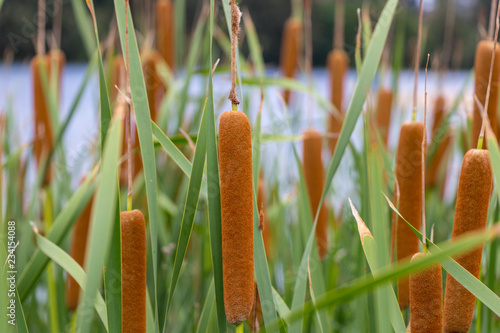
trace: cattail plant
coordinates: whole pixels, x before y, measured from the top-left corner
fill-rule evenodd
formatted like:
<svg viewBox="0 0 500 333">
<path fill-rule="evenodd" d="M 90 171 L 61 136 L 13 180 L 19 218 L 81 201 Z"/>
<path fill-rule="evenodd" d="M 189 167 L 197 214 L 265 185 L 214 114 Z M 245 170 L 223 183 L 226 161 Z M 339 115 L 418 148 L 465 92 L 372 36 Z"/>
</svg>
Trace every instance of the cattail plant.
<svg viewBox="0 0 500 333">
<path fill-rule="evenodd" d="M 329 115 L 328 131 L 331 136 L 328 143 L 331 152 L 333 155 L 338 139 L 338 135 L 342 127 L 343 120 L 341 116 L 342 114 L 342 108 L 345 76 L 349 68 L 349 58 L 347 54 L 344 50 L 344 0 L 336 0 L 334 32 L 333 50 L 329 52 L 327 59 L 327 64 L 330 80 L 330 95 L 331 101 L 336 110 L 335 115 L 333 114 Z"/>
<path fill-rule="evenodd" d="M 146 227 L 144 217 L 141 211 L 137 210 L 121 212 L 120 216 L 121 222 L 121 244 L 122 266 L 122 332 L 126 333 L 128 332 L 133 333 L 146 332 L 146 238 Z"/>
<path fill-rule="evenodd" d="M 249 120 L 244 113 L 237 111 L 238 100 L 236 92 L 236 51 L 238 40 L 240 12 L 235 0 L 231 0 L 231 64 L 231 81 L 232 85 L 229 97 L 234 111 L 228 111 L 221 114 L 219 124 L 219 144 L 218 148 L 219 158 L 220 182 L 223 275 L 224 302 L 226 315 L 229 324 L 238 325 L 247 319 L 252 308 L 255 296 L 254 279 L 253 214 L 252 156 L 251 130 Z"/>
<path fill-rule="evenodd" d="M 309 130 L 304 133 L 303 146 L 304 172 L 313 219 L 314 219 L 317 212 L 323 191 L 324 174 L 321 153 L 322 155 L 322 139 L 321 134 L 313 130 Z M 328 215 L 325 202 L 320 209 L 320 210 L 315 232 L 318 249 L 318 254 L 320 258 L 324 258 L 328 250 Z"/>
<path fill-rule="evenodd" d="M 143 55 L 142 60 L 143 70 L 150 113 L 151 118 L 153 121 L 157 121 L 158 113 L 159 108 L 165 92 L 165 87 L 158 73 L 159 69 L 159 65 L 161 61 L 161 56 L 159 52 L 150 50 Z"/>
<path fill-rule="evenodd" d="M 89 226 L 91 217 L 92 205 L 93 199 L 90 199 L 75 224 L 71 241 L 70 252 L 71 257 L 81 266 L 83 267 L 84 263 Z M 68 310 L 73 311 L 77 309 L 80 295 L 80 287 L 72 276 L 68 275 L 66 282 L 66 303 Z"/>
<path fill-rule="evenodd" d="M 453 226 L 452 240 L 468 232 L 485 229 L 487 221 L 489 201 L 493 182 L 489 150 L 471 149 L 466 153 L 464 157 L 459 181 Z M 449 274 L 447 275 L 444 306 L 444 332 L 468 332 L 472 321 L 475 303 L 475 296 L 466 289 Z M 476 277 L 479 277 L 482 253 L 482 245 L 477 248 L 455 259 L 458 263 Z"/>
<path fill-rule="evenodd" d="M 395 200 L 399 206 L 399 211 L 404 218 L 414 227 L 419 231 L 421 224 L 421 218 L 423 199 L 422 180 L 424 176 L 422 158 L 422 151 L 424 140 L 424 124 L 414 120 L 410 122 L 404 122 L 401 127 L 400 134 L 396 156 L 396 166 L 395 175 L 396 179 Z M 412 257 L 419 250 L 419 242 L 418 238 L 404 220 L 394 213 L 392 225 L 397 230 L 391 234 L 397 239 L 390 242 L 395 245 L 397 261 Z M 420 0 L 419 22 L 417 48 L 415 58 L 415 78 L 413 96 L 413 105 L 412 118 L 416 119 L 417 101 L 417 91 L 419 59 L 423 13 L 423 2 Z M 398 301 L 401 309 L 407 308 L 409 304 L 409 283 L 408 278 L 403 278 L 398 281 Z"/>
<path fill-rule="evenodd" d="M 491 40 L 481 40 L 478 45 L 476 51 L 474 70 L 475 70 L 475 94 L 482 106 L 486 108 L 489 120 L 494 134 L 498 137 L 498 122 L 497 118 L 500 70 L 500 48 L 496 47 L 494 58 L 495 57 L 492 69 L 490 91 L 488 102 L 486 100 L 487 91 L 494 46 L 495 43 Z M 481 129 L 482 123 L 482 115 L 479 105 L 474 102 L 474 107 L 472 123 L 472 147 L 477 144 Z M 486 141 L 483 146 L 486 147 Z"/>
<path fill-rule="evenodd" d="M 426 186 L 433 187 L 437 185 L 439 177 L 440 166 L 443 165 L 446 155 L 451 139 L 451 135 L 447 132 L 437 144 L 437 148 L 431 161 L 426 171 Z M 436 140 L 436 136 L 440 134 L 438 132 L 440 127 L 445 116 L 445 99 L 443 95 L 439 95 L 435 101 L 434 108 L 434 118 L 432 128 L 433 140 Z"/>
<path fill-rule="evenodd" d="M 293 78 L 297 69 L 302 42 L 302 31 L 303 29 L 302 22 L 299 18 L 291 17 L 285 23 L 283 31 L 282 41 L 280 55 L 280 66 L 283 76 L 287 78 Z M 290 97 L 290 90 L 284 90 L 284 101 L 288 104 Z"/>
<path fill-rule="evenodd" d="M 158 0 L 156 3 L 156 43 L 157 49 L 163 59 L 172 71 L 175 70 L 175 23 L 174 2 L 171 0 Z"/>
<path fill-rule="evenodd" d="M 440 264 L 436 264 L 424 270 L 410 275 L 409 282 L 410 308 L 411 318 L 410 323 L 411 333 L 442 333 L 442 301 L 443 297 L 442 292 L 442 274 Z M 427 254 L 419 252 L 413 256 L 412 261 L 425 257 Z"/>
<path fill-rule="evenodd" d="M 390 124 L 391 116 L 392 105 L 393 95 L 392 90 L 381 87 L 378 93 L 378 97 L 375 116 L 376 124 L 380 132 L 383 141 L 387 146 L 387 142 Z"/>
</svg>

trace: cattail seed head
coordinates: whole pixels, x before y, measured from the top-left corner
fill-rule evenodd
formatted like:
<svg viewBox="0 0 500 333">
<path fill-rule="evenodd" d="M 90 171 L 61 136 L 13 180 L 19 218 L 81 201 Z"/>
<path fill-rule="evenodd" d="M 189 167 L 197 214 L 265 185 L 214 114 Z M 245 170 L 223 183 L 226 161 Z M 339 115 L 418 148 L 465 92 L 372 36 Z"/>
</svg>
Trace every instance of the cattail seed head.
<svg viewBox="0 0 500 333">
<path fill-rule="evenodd" d="M 342 127 L 343 119 L 338 118 L 341 113 L 342 115 L 342 108 L 344 85 L 345 76 L 349 67 L 349 59 L 347 53 L 341 49 L 335 49 L 330 51 L 328 55 L 327 64 L 330 77 L 331 97 L 331 101 L 338 112 L 337 116 L 329 115 L 329 119 L 328 132 L 335 137 L 329 138 L 329 147 L 332 154 L 333 154 L 335 148 L 338 140 L 338 135 Z"/>
<path fill-rule="evenodd" d="M 319 205 L 323 191 L 324 185 L 324 175 L 322 160 L 322 137 L 320 133 L 313 130 L 309 130 L 304 133 L 303 146 L 304 172 L 313 219 L 315 218 Z M 320 210 L 315 232 L 318 249 L 319 258 L 324 258 L 328 251 L 328 215 L 326 207 L 326 203 L 323 203 Z"/>
<path fill-rule="evenodd" d="M 75 224 L 71 242 L 70 253 L 71 257 L 81 266 L 83 267 L 84 263 L 87 240 L 89 226 L 91 217 L 92 205 L 93 199 L 90 199 Z M 66 281 L 66 303 L 68 310 L 75 311 L 78 306 L 80 294 L 80 287 L 76 281 L 69 274 Z"/>
<path fill-rule="evenodd" d="M 472 149 L 465 154 L 460 175 L 452 234 L 452 240 L 466 233 L 485 229 L 487 221 L 489 200 L 492 189 L 493 179 L 489 151 Z M 448 273 L 446 283 L 444 307 L 444 332 L 468 332 L 472 322 L 475 303 L 475 297 Z M 479 277 L 482 253 L 482 245 L 477 248 L 454 259 L 476 277 Z"/>
<path fill-rule="evenodd" d="M 146 227 L 143 214 L 138 210 L 121 212 L 120 217 L 121 221 L 122 275 L 122 332 L 127 333 L 137 333 L 146 332 L 146 232 Z"/>
<path fill-rule="evenodd" d="M 439 264 L 436 264 L 423 271 L 411 274 L 409 279 L 410 303 L 410 307 L 411 319 L 410 324 L 412 333 L 442 333 L 442 272 Z M 428 254 L 418 253 L 413 256 L 412 261 L 426 256 Z"/>
<path fill-rule="evenodd" d="M 280 66 L 283 76 L 287 78 L 293 78 L 299 61 L 299 56 L 302 44 L 302 22 L 298 19 L 293 17 L 286 20 L 284 27 L 280 55 Z M 284 96 L 285 102 L 288 104 L 290 96 L 290 91 L 285 89 Z"/>
<path fill-rule="evenodd" d="M 387 145 L 388 136 L 391 117 L 392 103 L 393 95 L 392 91 L 385 88 L 381 87 L 378 94 L 378 98 L 375 117 L 376 121 L 377 128 L 379 129 L 383 142 Z"/>
<path fill-rule="evenodd" d="M 174 4 L 172 0 L 159 0 L 156 4 L 156 36 L 157 48 L 166 63 L 173 72 L 175 69 L 175 19 Z"/>
<path fill-rule="evenodd" d="M 494 46 L 494 42 L 489 40 L 484 40 L 479 42 L 476 51 L 474 71 L 475 69 L 475 94 L 483 107 L 485 106 L 492 55 Z M 498 137 L 498 123 L 497 116 L 498 102 L 500 71 L 500 47 L 497 46 L 495 50 L 495 57 L 494 61 L 489 99 L 487 112 L 490 123 L 496 137 Z M 472 147 L 476 147 L 481 129 L 483 117 L 478 106 L 474 103 L 472 134 Z M 482 145 L 486 149 L 486 140 Z"/>
<path fill-rule="evenodd" d="M 224 302 L 227 319 L 232 325 L 237 325 L 248 318 L 254 301 L 253 205 L 252 170 L 252 149 L 250 124 L 245 114 L 238 111 L 228 111 L 221 114 L 219 128 L 219 159 L 220 181 L 223 274 Z"/>
<path fill-rule="evenodd" d="M 401 128 L 396 157 L 396 173 L 397 183 L 399 187 L 399 211 L 405 219 L 413 225 L 418 230 L 420 231 L 422 206 L 422 165 L 421 154 L 423 135 L 423 123 L 419 122 L 404 122 Z M 418 239 L 406 222 L 394 213 L 393 216 L 394 226 L 396 226 L 396 240 L 395 242 L 398 261 L 412 256 L 418 252 L 419 243 Z M 398 299 L 401 310 L 409 306 L 409 288 L 408 279 L 406 278 L 398 281 Z"/>
</svg>

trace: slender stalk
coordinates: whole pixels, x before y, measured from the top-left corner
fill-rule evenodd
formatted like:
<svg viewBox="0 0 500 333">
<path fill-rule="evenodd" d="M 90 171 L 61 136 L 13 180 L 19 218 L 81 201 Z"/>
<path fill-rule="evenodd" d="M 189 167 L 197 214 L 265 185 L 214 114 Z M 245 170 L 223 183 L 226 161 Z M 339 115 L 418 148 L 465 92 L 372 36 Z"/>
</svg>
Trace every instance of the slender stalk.
<svg viewBox="0 0 500 333">
<path fill-rule="evenodd" d="M 416 119 L 417 103 L 418 84 L 419 64 L 420 58 L 421 38 L 422 32 L 423 10 L 423 0 L 420 0 L 419 9 L 419 21 L 418 30 L 417 43 L 415 59 L 415 68 L 414 89 L 413 96 L 412 119 L 414 120 Z"/>
<path fill-rule="evenodd" d="M 495 0 L 491 0 L 490 14 L 488 32 L 488 38 L 489 40 L 493 40 L 493 31 L 495 24 L 495 14 L 497 7 L 497 1 Z"/>
<path fill-rule="evenodd" d="M 45 24 L 46 0 L 38 0 L 38 21 L 37 23 L 38 27 L 37 42 L 37 46 L 36 51 L 38 55 L 43 55 L 45 52 Z"/>
<path fill-rule="evenodd" d="M 334 35 L 333 44 L 334 48 L 343 49 L 344 45 L 344 35 L 345 17 L 344 15 L 345 11 L 345 7 L 344 0 L 336 0 L 335 9 Z"/>
<path fill-rule="evenodd" d="M 311 0 L 304 0 L 305 20 L 304 24 L 305 30 L 305 70 L 309 80 L 309 87 L 313 92 L 312 60 L 313 48 L 312 19 L 311 15 L 312 9 L 312 5 Z M 310 98 L 307 98 L 305 102 L 309 104 L 306 107 L 308 111 L 308 117 L 309 125 L 312 126 L 313 122 L 313 103 L 308 103 Z"/>
<path fill-rule="evenodd" d="M 59 327 L 57 305 L 57 295 L 55 279 L 54 274 L 54 266 L 50 261 L 47 266 L 47 281 L 49 304 L 49 314 L 50 320 L 51 332 L 56 333 L 60 332 Z M 44 214 L 45 230 L 46 234 L 50 231 L 52 224 L 52 198 L 50 188 L 47 186 L 45 189 Z"/>
<path fill-rule="evenodd" d="M 427 136 L 426 133 L 427 97 L 427 74 L 430 55 L 428 53 L 426 62 L 425 73 L 425 81 L 424 96 L 425 94 L 424 103 L 424 118 L 423 135 L 421 153 L 421 160 L 422 166 L 421 164 L 422 174 L 422 234 L 426 237 L 423 237 L 423 252 L 425 253 L 427 252 L 426 231 L 425 205 L 425 157 Z"/>
<path fill-rule="evenodd" d="M 127 210 L 130 211 L 132 210 L 132 185 L 133 181 L 132 170 L 132 153 L 131 130 L 131 103 L 130 101 L 126 104 L 128 105 L 126 117 L 126 126 L 125 130 L 127 143 L 127 183 L 128 187 L 127 202 Z M 129 0 L 125 0 L 125 30 L 126 52 L 126 67 L 125 71 L 127 88 L 126 90 L 127 100 L 130 95 L 130 79 L 129 70 L 130 66 L 129 57 L 129 41 L 128 20 Z"/>
<path fill-rule="evenodd" d="M 500 6 L 495 6 L 497 7 L 496 18 L 496 26 L 494 38 L 494 43 L 492 53 L 488 82 L 485 103 L 483 111 L 483 119 L 480 134 L 478 140 L 477 149 L 482 149 L 483 142 L 486 122 L 488 120 L 487 118 L 489 99 L 491 91 L 491 85 L 493 72 L 493 68 L 495 59 L 497 43 L 498 36 L 500 24 L 499 18 L 500 14 Z"/>
<path fill-rule="evenodd" d="M 239 26 L 241 15 L 241 13 L 236 3 L 236 0 L 230 0 L 231 12 L 231 90 L 228 98 L 232 104 L 232 110 L 237 111 L 237 105 L 240 103 L 237 96 L 236 87 L 237 71 L 236 56 L 237 46 L 238 44 Z"/>
<path fill-rule="evenodd" d="M 52 32 L 54 36 L 55 45 L 56 49 L 61 47 L 61 41 L 62 21 L 62 17 L 63 1 L 61 0 L 55 0 L 54 3 L 54 16 L 53 21 Z"/>
</svg>

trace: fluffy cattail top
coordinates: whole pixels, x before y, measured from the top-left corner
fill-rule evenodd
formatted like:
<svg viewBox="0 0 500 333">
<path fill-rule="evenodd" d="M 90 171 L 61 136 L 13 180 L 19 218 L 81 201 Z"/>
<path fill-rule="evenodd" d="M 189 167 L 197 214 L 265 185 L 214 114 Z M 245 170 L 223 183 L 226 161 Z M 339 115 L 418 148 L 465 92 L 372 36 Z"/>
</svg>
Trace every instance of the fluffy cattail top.
<svg viewBox="0 0 500 333">
<path fill-rule="evenodd" d="M 156 4 L 156 36 L 157 48 L 163 59 L 173 72 L 175 69 L 175 19 L 174 4 L 172 0 L 159 0 Z"/>
<path fill-rule="evenodd" d="M 485 107 L 487 90 L 492 56 L 494 46 L 494 42 L 489 40 L 484 40 L 479 42 L 476 50 L 475 63 L 475 94 L 483 107 Z M 495 56 L 493 68 L 490 92 L 487 113 L 493 132 L 498 139 L 498 122 L 497 118 L 500 70 L 500 47 L 497 46 L 495 52 Z M 472 137 L 472 147 L 476 147 L 480 133 L 483 118 L 477 103 L 474 102 Z M 482 146 L 486 149 L 486 140 Z"/>
<path fill-rule="evenodd" d="M 313 219 L 315 218 L 319 205 L 323 191 L 324 185 L 324 175 L 321 153 L 322 155 L 322 135 L 318 132 L 313 130 L 309 130 L 304 133 L 303 158 L 304 172 Z M 324 258 L 328 250 L 328 217 L 327 215 L 326 202 L 321 207 L 315 232 L 318 249 L 319 258 Z"/>
<path fill-rule="evenodd" d="M 238 111 L 228 111 L 221 114 L 219 128 L 219 159 L 220 177 L 222 248 L 224 297 L 225 310 L 228 322 L 232 324 L 237 325 L 247 319 L 251 311 L 255 296 L 254 291 L 253 210 L 252 163 L 252 149 L 250 124 L 245 114 Z"/>
<path fill-rule="evenodd" d="M 489 151 L 472 149 L 465 154 L 460 175 L 453 227 L 452 240 L 466 233 L 485 229 L 487 221 L 489 201 L 492 189 L 493 179 Z M 446 284 L 444 308 L 444 332 L 468 332 L 473 318 L 475 302 L 475 297 L 450 275 L 448 273 Z M 481 246 L 455 259 L 458 263 L 476 277 L 479 277 L 482 253 L 482 246 Z"/>
<path fill-rule="evenodd" d="M 146 265 L 146 227 L 143 214 L 137 209 L 132 211 L 121 212 L 120 216 L 121 222 L 122 285 L 122 332 L 127 333 L 146 333 L 146 274 L 147 270 Z"/>
<path fill-rule="evenodd" d="M 293 78 L 298 65 L 300 52 L 302 43 L 302 23 L 298 18 L 290 17 L 285 23 L 283 32 L 280 56 L 280 66 L 283 76 L 289 78 Z M 290 91 L 286 89 L 284 97 L 287 104 L 289 101 Z"/>
</svg>

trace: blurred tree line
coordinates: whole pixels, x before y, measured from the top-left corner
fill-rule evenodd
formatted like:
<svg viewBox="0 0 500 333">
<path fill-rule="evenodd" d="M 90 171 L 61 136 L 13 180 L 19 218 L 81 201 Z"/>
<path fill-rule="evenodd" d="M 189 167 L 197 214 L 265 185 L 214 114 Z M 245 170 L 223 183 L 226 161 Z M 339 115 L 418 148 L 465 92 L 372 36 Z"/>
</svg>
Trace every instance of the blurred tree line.
<svg viewBox="0 0 500 333">
<path fill-rule="evenodd" d="M 424 13 L 423 45 L 422 52 L 431 53 L 431 57 L 439 54 L 444 45 L 449 45 L 450 58 L 449 68 L 472 68 L 476 44 L 488 27 L 490 0 L 425 0 L 426 9 Z M 5 0 L 0 12 L 0 53 L 4 59 L 14 59 L 18 61 L 26 61 L 35 54 L 34 41 L 36 37 L 37 7 L 37 0 Z M 290 0 L 239 0 L 242 10 L 249 12 L 258 32 L 265 61 L 272 65 L 278 64 L 283 24 L 291 14 Z M 312 14 L 313 28 L 313 60 L 315 66 L 324 66 L 327 53 L 331 50 L 333 43 L 333 23 L 335 7 L 335 0 L 313 0 Z M 398 45 L 403 55 L 403 66 L 411 66 L 418 25 L 418 0 L 400 0 L 388 42 L 390 50 L 394 49 L 394 36 L 403 29 L 404 42 Z M 86 0 L 47 0 L 47 13 L 46 26 L 49 37 L 52 25 L 54 1 L 63 2 L 63 14 L 61 47 L 65 52 L 68 61 L 86 61 L 86 55 L 73 12 L 72 2 Z M 358 22 L 356 10 L 363 7 L 363 2 L 368 4 L 370 21 L 373 29 L 386 1 L 382 0 L 345 0 L 345 48 L 353 58 Z M 94 0 L 101 39 L 105 39 L 107 33 L 114 24 L 113 0 Z M 139 40 L 144 40 L 144 34 L 151 19 L 147 9 L 154 2 L 131 0 L 131 5 L 139 35 Z M 202 6 L 207 0 L 186 0 L 186 32 L 188 36 L 193 29 Z M 453 7 L 454 19 L 449 42 L 445 43 L 445 27 L 447 20 L 447 12 L 451 11 L 450 2 Z M 220 0 L 216 0 L 218 15 L 221 28 L 226 31 Z M 244 41 L 241 48 L 244 53 L 249 52 Z M 242 36 L 244 40 L 244 30 Z"/>
</svg>

